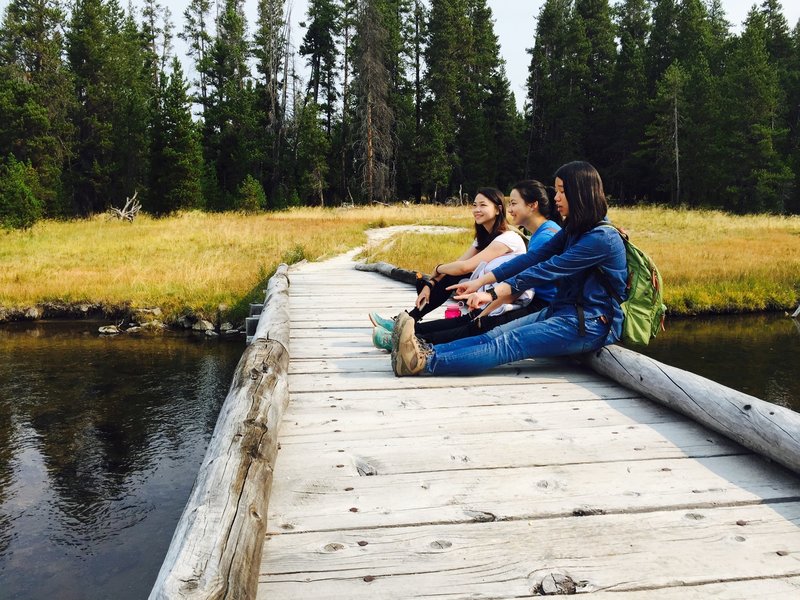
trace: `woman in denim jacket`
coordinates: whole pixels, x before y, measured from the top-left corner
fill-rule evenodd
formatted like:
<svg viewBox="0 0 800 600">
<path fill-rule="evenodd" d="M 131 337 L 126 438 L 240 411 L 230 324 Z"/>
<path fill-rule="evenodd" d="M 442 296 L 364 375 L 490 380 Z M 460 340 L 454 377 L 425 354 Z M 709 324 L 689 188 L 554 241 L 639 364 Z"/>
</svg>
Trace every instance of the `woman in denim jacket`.
<svg viewBox="0 0 800 600">
<path fill-rule="evenodd" d="M 433 346 L 422 343 L 414 336 L 414 322 L 401 313 L 393 331 L 392 367 L 397 376 L 416 375 L 424 372 L 433 375 L 470 374 L 502 364 L 526 358 L 576 354 L 597 349 L 620 338 L 623 317 L 621 307 L 609 291 L 610 286 L 624 301 L 627 272 L 624 244 L 613 228 L 596 226 L 607 216 L 607 205 L 600 176 L 590 163 L 576 161 L 564 165 L 555 173 L 556 207 L 564 220 L 564 228 L 539 249 L 510 260 L 478 279 L 457 285 L 457 298 L 465 298 L 471 308 L 491 301 L 485 311 L 490 311 L 519 292 L 544 283 L 556 282 L 558 286 L 556 297 L 548 308 L 498 327 L 482 335 Z M 477 292 L 483 285 L 497 283 L 491 292 Z"/>
</svg>

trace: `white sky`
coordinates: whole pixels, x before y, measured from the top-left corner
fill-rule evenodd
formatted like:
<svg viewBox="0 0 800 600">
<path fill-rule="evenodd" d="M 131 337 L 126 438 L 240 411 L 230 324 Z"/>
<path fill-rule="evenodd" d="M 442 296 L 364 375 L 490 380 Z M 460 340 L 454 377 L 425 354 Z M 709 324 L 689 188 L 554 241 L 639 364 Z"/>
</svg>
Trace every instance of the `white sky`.
<svg viewBox="0 0 800 600">
<path fill-rule="evenodd" d="M 487 0 L 495 18 L 495 31 L 500 41 L 502 55 L 506 63 L 507 76 L 517 100 L 517 104 L 520 108 L 524 99 L 529 57 L 525 49 L 532 47 L 536 24 L 535 19 L 544 0 Z M 738 31 L 750 8 L 755 4 L 760 4 L 762 0 L 721 0 L 728 19 L 733 25 L 733 30 Z M 308 0 L 290 0 L 292 4 L 293 39 L 295 48 L 299 47 L 304 31 L 297 26 L 298 21 L 305 20 Z M 176 27 L 176 34 L 183 26 L 183 13 L 190 0 L 158 0 L 163 4 L 170 7 Z M 800 3 L 796 0 L 782 0 L 783 12 L 792 30 L 800 18 Z M 251 30 L 255 20 L 257 0 L 244 0 L 248 23 Z M 176 40 L 176 50 L 180 56 L 183 52 L 180 40 Z M 0 9 L 4 10 L 9 0 L 0 0 Z M 184 64 L 187 74 L 192 72 L 190 65 Z M 127 0 L 120 0 L 123 6 L 127 6 Z M 134 0 L 134 4 L 140 3 Z"/>
</svg>

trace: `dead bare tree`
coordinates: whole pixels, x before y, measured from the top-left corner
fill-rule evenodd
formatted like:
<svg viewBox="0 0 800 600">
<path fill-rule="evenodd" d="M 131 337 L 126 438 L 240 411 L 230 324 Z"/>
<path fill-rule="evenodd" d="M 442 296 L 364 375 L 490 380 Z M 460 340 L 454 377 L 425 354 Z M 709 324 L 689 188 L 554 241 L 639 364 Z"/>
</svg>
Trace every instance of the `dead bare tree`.
<svg viewBox="0 0 800 600">
<path fill-rule="evenodd" d="M 138 191 L 137 189 L 132 197 L 126 198 L 125 204 L 122 208 L 110 207 L 108 212 L 110 218 L 132 222 L 141 209 L 141 204 L 137 199 Z"/>
</svg>

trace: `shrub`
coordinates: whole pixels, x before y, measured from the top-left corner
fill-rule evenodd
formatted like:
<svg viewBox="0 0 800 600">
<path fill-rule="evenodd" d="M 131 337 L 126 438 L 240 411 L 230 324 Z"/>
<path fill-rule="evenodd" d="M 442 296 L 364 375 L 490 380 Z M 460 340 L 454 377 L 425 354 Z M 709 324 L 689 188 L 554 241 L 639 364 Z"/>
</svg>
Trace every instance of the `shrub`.
<svg viewBox="0 0 800 600">
<path fill-rule="evenodd" d="M 42 203 L 35 193 L 39 186 L 37 173 L 30 164 L 20 163 L 10 154 L 5 164 L 0 164 L 0 226 L 7 229 L 25 229 L 29 228 L 42 217 L 43 209 Z"/>
<path fill-rule="evenodd" d="M 251 175 L 249 173 L 238 189 L 238 194 L 235 203 L 235 209 L 247 213 L 253 213 L 262 210 L 266 207 L 267 203 L 266 195 L 260 182 Z"/>
</svg>

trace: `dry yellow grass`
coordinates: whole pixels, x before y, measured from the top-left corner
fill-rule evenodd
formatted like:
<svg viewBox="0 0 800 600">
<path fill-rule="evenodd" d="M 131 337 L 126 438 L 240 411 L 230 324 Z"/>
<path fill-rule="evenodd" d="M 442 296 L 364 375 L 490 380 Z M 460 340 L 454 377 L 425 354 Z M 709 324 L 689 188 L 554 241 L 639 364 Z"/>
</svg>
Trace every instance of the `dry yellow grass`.
<svg viewBox="0 0 800 600">
<path fill-rule="evenodd" d="M 14 309 L 49 301 L 98 303 L 107 306 L 160 307 L 171 317 L 188 310 L 213 316 L 219 305 L 227 305 L 230 318 L 242 319 L 248 302 L 259 297 L 266 280 L 280 262 L 324 258 L 364 244 L 366 228 L 409 223 L 464 226 L 464 234 L 432 235 L 404 234 L 386 250 L 369 253 L 370 260 L 383 260 L 408 268 L 430 271 L 437 263 L 460 255 L 472 239 L 469 207 L 447 208 L 432 206 L 399 206 L 350 209 L 302 209 L 258 215 L 186 213 L 159 220 L 142 215 L 132 224 L 106 220 L 105 216 L 83 221 L 39 223 L 29 231 L 0 233 L 0 306 Z M 800 219 L 765 216 L 736 217 L 716 212 L 638 208 L 611 210 L 614 222 L 628 229 L 633 240 L 656 260 L 667 283 L 666 301 L 673 313 L 730 312 L 795 307 L 800 296 Z"/>
<path fill-rule="evenodd" d="M 365 242 L 364 230 L 370 226 L 412 223 L 451 224 L 455 217 L 464 218 L 464 210 L 414 206 L 410 207 L 382 207 L 346 210 L 328 209 L 303 209 L 250 216 L 233 213 L 215 214 L 188 212 L 160 220 L 141 215 L 132 223 L 114 222 L 101 215 L 89 220 L 65 222 L 45 221 L 37 224 L 29 231 L 0 232 L 0 306 L 11 308 L 27 307 L 50 301 L 72 303 L 89 302 L 111 307 L 128 305 L 134 308 L 160 306 L 170 317 L 189 310 L 213 316 L 219 305 L 226 305 L 234 318 L 242 318 L 245 305 L 260 294 L 266 280 L 281 261 L 294 262 L 303 258 L 313 260 L 343 252 Z"/>
</svg>

